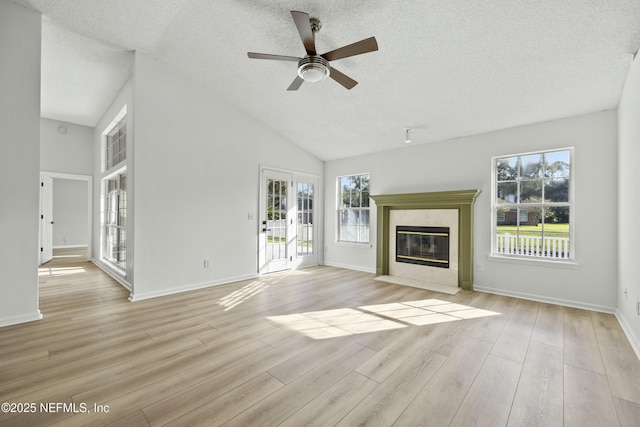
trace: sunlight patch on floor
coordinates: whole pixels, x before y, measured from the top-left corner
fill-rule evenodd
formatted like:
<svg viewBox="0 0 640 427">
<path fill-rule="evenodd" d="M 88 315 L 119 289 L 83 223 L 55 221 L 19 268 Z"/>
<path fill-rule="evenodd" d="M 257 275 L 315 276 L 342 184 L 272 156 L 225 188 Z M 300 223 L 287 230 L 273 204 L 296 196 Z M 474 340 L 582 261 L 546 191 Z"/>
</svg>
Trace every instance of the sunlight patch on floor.
<svg viewBox="0 0 640 427">
<path fill-rule="evenodd" d="M 436 299 L 362 306 L 357 308 L 345 308 L 267 317 L 271 321 L 282 327 L 299 332 L 313 339 L 323 339 L 403 328 L 411 326 L 421 326 L 446 322 L 498 315 L 501 313 Z"/>
<path fill-rule="evenodd" d="M 40 267 L 38 270 L 38 277 L 49 276 L 63 276 L 77 274 L 85 273 L 87 271 L 83 268 L 79 267 Z"/>
<path fill-rule="evenodd" d="M 227 295 L 219 300 L 218 304 L 224 307 L 224 311 L 227 311 L 246 301 L 252 297 L 258 294 L 264 290 L 269 287 L 269 285 L 259 281 L 254 281 Z"/>
</svg>

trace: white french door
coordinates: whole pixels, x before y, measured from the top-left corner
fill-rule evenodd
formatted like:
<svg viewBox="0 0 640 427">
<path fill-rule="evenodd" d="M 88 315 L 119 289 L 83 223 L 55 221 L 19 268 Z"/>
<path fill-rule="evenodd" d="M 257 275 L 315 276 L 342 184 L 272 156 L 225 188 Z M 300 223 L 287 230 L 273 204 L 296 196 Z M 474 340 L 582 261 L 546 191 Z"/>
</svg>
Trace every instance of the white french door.
<svg viewBox="0 0 640 427">
<path fill-rule="evenodd" d="M 259 257 L 259 273 L 269 273 L 293 268 L 317 265 L 318 261 L 317 252 L 313 245 L 316 241 L 317 229 L 313 227 L 315 216 L 314 206 L 318 177 L 304 176 L 292 173 L 261 168 L 260 203 Z"/>
<path fill-rule="evenodd" d="M 292 205 L 290 197 L 293 176 L 287 173 L 262 169 L 261 219 L 260 246 L 261 260 L 260 273 L 269 273 L 289 269 L 293 259 L 291 240 L 294 234 Z"/>
</svg>

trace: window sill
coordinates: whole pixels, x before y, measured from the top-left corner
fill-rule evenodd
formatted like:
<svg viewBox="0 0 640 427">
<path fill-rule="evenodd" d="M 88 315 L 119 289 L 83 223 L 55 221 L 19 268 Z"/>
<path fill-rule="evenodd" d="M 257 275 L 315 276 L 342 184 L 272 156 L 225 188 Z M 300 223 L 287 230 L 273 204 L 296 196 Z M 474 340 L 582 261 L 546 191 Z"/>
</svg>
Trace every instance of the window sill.
<svg viewBox="0 0 640 427">
<path fill-rule="evenodd" d="M 353 242 L 337 241 L 336 244 L 340 246 L 352 247 L 355 248 L 368 249 L 373 248 L 373 244 L 369 242 Z"/>
<path fill-rule="evenodd" d="M 533 266 L 547 267 L 569 269 L 579 269 L 581 265 L 576 262 L 568 260 L 556 260 L 510 256 L 491 254 L 486 257 L 490 261 L 500 262 Z"/>
<path fill-rule="evenodd" d="M 126 279 L 126 270 L 122 267 L 113 262 L 107 258 L 102 257 L 100 260 L 104 266 L 108 269 L 113 273 L 119 276 L 123 279 Z"/>
</svg>

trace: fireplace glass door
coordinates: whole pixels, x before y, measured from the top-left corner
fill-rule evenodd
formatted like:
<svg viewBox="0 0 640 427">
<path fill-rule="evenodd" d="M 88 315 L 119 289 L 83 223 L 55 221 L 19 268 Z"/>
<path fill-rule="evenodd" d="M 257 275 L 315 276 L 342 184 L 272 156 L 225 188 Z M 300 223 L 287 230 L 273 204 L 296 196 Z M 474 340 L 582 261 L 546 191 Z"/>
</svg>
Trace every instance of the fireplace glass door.
<svg viewBox="0 0 640 427">
<path fill-rule="evenodd" d="M 396 262 L 415 264 L 444 268 L 449 268 L 449 227 L 428 227 L 406 226 L 396 226 Z"/>
</svg>

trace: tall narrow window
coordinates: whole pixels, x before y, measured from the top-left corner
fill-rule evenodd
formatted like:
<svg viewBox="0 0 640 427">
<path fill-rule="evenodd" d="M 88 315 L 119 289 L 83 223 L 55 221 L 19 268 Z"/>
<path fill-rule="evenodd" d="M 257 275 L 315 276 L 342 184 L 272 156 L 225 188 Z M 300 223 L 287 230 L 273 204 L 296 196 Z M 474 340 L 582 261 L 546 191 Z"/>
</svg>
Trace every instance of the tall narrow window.
<svg viewBox="0 0 640 427">
<path fill-rule="evenodd" d="M 495 196 L 493 203 L 494 235 L 493 254 L 500 255 L 557 260 L 574 260 L 574 249 L 571 226 L 573 213 L 572 186 L 572 149 L 549 151 L 494 158 L 494 172 L 493 176 Z"/>
<path fill-rule="evenodd" d="M 102 232 L 101 258 L 122 269 L 126 270 L 127 250 L 126 252 L 127 242 L 126 229 L 127 217 L 127 147 L 126 106 L 118 116 L 103 133 L 103 146 L 102 157 L 103 161 L 101 218 Z"/>
<path fill-rule="evenodd" d="M 122 268 L 126 268 L 126 221 L 127 205 L 126 174 L 122 173 L 115 176 L 104 181 L 105 185 L 105 240 L 106 242 L 104 254 L 104 258 Z"/>
<path fill-rule="evenodd" d="M 354 175 L 338 177 L 337 182 L 338 189 L 337 212 L 337 240 L 343 242 L 369 243 L 370 239 L 369 226 L 370 209 L 369 198 L 369 174 Z"/>
<path fill-rule="evenodd" d="M 309 183 L 298 182 L 297 195 L 297 252 L 298 256 L 308 256 L 313 254 L 313 242 L 314 202 L 314 185 Z"/>
</svg>

